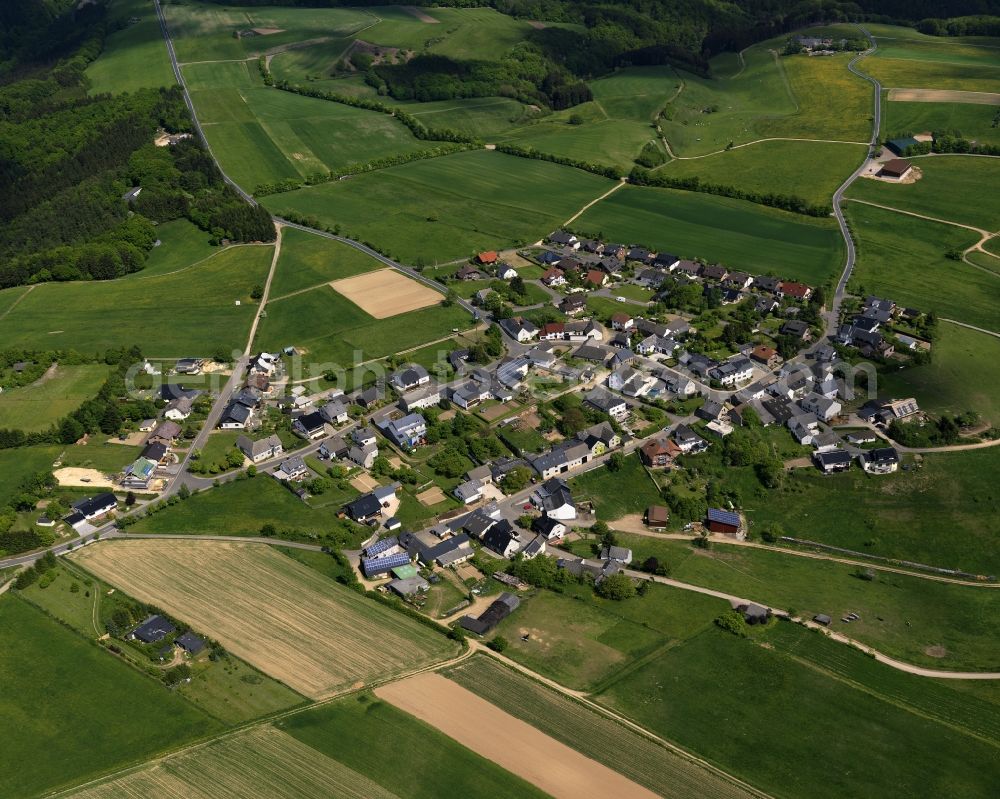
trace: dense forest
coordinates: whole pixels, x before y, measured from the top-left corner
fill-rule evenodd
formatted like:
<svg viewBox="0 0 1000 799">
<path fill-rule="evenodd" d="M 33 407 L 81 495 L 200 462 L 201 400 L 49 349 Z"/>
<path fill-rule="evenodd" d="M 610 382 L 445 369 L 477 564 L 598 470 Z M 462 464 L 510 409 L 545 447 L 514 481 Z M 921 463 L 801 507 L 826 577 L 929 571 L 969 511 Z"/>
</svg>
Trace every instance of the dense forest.
<svg viewBox="0 0 1000 799">
<path fill-rule="evenodd" d="M 155 223 L 186 217 L 218 239 L 274 240 L 273 226 L 266 211 L 249 206 L 225 185 L 211 158 L 193 137 L 162 149 L 152 144 L 158 129 L 186 133 L 191 125 L 179 88 L 140 91 L 131 94 L 88 96 L 85 68 L 100 53 L 107 30 L 100 8 L 88 5 L 79 12 L 71 8 L 60 15 L 43 17 L 44 26 L 11 18 L 10 23 L 31 41 L 50 36 L 46 50 L 24 51 L 11 41 L 2 53 L 3 72 L 0 81 L 0 288 L 38 281 L 112 278 L 140 270 L 156 240 Z M 136 186 L 142 192 L 130 202 L 124 195 Z M 78 26 L 66 27 L 65 19 L 76 19 Z"/>
</svg>

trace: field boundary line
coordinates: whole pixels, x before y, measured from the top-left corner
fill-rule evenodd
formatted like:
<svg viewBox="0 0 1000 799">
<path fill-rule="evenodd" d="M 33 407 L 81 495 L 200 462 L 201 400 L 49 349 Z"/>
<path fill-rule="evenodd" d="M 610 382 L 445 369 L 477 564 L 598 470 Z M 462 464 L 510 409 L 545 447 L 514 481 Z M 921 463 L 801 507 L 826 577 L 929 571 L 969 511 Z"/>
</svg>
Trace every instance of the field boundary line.
<svg viewBox="0 0 1000 799">
<path fill-rule="evenodd" d="M 1000 333 L 971 325 L 963 322 L 947 318 L 939 318 L 943 321 L 971 330 L 995 337 L 1000 339 Z M 978 444 L 965 445 L 969 448 L 986 448 L 984 447 L 1000 444 L 1000 439 L 996 439 L 988 442 L 981 442 Z M 929 450 L 933 452 L 938 450 Z"/>
<path fill-rule="evenodd" d="M 857 203 L 874 207 L 925 220 L 954 226 L 970 230 L 977 233 L 983 237 L 982 242 L 994 237 L 994 233 L 978 227 L 962 223 L 930 216 L 885 205 L 864 200 L 849 197 L 845 199 L 849 202 Z"/>
<path fill-rule="evenodd" d="M 473 641 L 469 651 L 478 651 L 487 656 L 497 660 L 507 667 L 575 701 L 662 746 L 677 755 L 703 768 L 724 780 L 733 784 L 762 799 L 770 799 L 770 795 L 743 781 L 731 774 L 651 731 L 614 710 L 593 700 L 584 692 L 578 692 L 536 672 L 499 653 L 490 650 L 477 641 Z"/>
<path fill-rule="evenodd" d="M 563 227 L 571 224 L 584 213 L 596 204 L 620 189 L 627 184 L 627 178 L 620 178 L 618 182 L 609 190 L 588 203 L 571 217 L 563 223 Z"/>
<path fill-rule="evenodd" d="M 10 307 L 5 310 L 0 316 L 0 320 L 6 318 L 28 294 L 30 294 L 38 284 L 30 284 L 27 288 L 21 295 L 17 297 Z"/>
<path fill-rule="evenodd" d="M 907 702 L 880 692 L 870 686 L 852 679 L 843 674 L 833 670 L 822 664 L 796 654 L 792 651 L 780 650 L 785 654 L 805 667 L 854 689 L 925 719 L 942 724 L 958 732 L 983 741 L 994 747 L 1000 748 L 1000 743 L 996 740 L 955 723 L 944 717 L 932 714 Z"/>
<path fill-rule="evenodd" d="M 768 137 L 736 145 L 727 149 L 725 148 L 701 155 L 691 156 L 673 156 L 678 160 L 694 160 L 706 158 L 739 149 L 763 143 L 775 141 L 794 141 L 812 143 L 847 144 L 847 145 L 868 146 L 865 142 L 842 140 L 819 139 L 798 137 Z"/>
</svg>

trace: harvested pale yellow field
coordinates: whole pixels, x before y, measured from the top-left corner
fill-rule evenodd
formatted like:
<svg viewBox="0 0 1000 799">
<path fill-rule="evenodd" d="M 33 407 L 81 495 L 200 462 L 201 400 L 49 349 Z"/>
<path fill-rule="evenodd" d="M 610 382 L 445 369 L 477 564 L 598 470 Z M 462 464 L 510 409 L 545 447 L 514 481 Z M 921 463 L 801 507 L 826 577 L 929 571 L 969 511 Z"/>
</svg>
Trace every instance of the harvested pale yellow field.
<svg viewBox="0 0 1000 799">
<path fill-rule="evenodd" d="M 354 771 L 290 736 L 269 726 L 264 726 L 184 752 L 113 780 L 72 793 L 72 799 L 215 799 L 262 797 L 269 799 L 396 799 L 396 796 L 365 776 Z"/>
<path fill-rule="evenodd" d="M 265 545 L 206 541 L 152 540 L 118 540 L 99 543 L 74 553 L 73 560 L 106 581 L 184 621 L 257 668 L 312 699 L 324 698 L 353 685 L 365 684 L 446 658 L 456 646 L 409 618 L 340 585 Z"/>
<path fill-rule="evenodd" d="M 386 268 L 334 281 L 329 284 L 332 288 L 375 318 L 380 319 L 419 309 L 440 303 L 444 297 L 440 293 L 414 280 L 391 268 Z"/>
<path fill-rule="evenodd" d="M 1000 93 L 954 90 L 893 88 L 889 90 L 888 101 L 901 101 L 939 103 L 943 102 L 994 105 L 1000 105 Z"/>
<path fill-rule="evenodd" d="M 465 746 L 533 784 L 557 799 L 601 798 L 618 799 L 655 799 L 656 794 L 545 734 L 437 673 L 424 673 L 376 688 L 376 695 L 400 709 L 430 724 Z"/>
</svg>

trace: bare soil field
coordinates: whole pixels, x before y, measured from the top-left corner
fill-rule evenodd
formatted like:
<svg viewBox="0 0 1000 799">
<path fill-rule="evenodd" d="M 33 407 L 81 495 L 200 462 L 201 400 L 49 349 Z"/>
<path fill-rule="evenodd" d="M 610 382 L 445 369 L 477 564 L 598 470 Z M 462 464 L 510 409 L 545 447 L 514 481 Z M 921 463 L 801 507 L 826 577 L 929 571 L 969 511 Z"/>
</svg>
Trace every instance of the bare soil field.
<svg viewBox="0 0 1000 799">
<path fill-rule="evenodd" d="M 653 799 L 656 794 L 541 732 L 437 673 L 425 673 L 376 688 L 375 695 L 400 709 L 430 724 L 465 746 L 535 785 L 557 799 L 578 799 L 582 797 L 618 799 Z"/>
<path fill-rule="evenodd" d="M 378 487 L 378 482 L 367 473 L 362 473 L 351 478 L 350 483 L 353 487 L 359 491 L 366 493 L 371 491 Z"/>
<path fill-rule="evenodd" d="M 336 291 L 375 318 L 381 319 L 438 304 L 443 299 L 440 293 L 409 278 L 393 269 L 383 269 L 335 281 L 328 284 Z"/>
<path fill-rule="evenodd" d="M 363 775 L 352 770 L 283 732 L 264 726 L 189 750 L 113 780 L 70 794 L 75 799 L 138 799 L 143 796 L 161 799 L 216 799 L 220 797 L 267 797 L 271 799 L 321 799 L 332 796 L 355 799 L 395 799 L 395 795 Z"/>
<path fill-rule="evenodd" d="M 931 103 L 966 103 L 992 105 L 1000 105 L 1000 93 L 981 92 L 958 90 L 916 89 L 895 88 L 889 90 L 888 101 L 926 102 Z"/>
<path fill-rule="evenodd" d="M 369 683 L 445 658 L 454 649 L 450 643 L 408 618 L 355 593 L 265 545 L 169 540 L 105 541 L 76 553 L 72 559 L 104 580 L 194 626 L 255 667 L 312 699 L 325 698 L 345 688 Z"/>
<path fill-rule="evenodd" d="M 114 483 L 100 471 L 95 469 L 75 467 L 63 467 L 52 472 L 60 486 L 114 488 Z"/>
<path fill-rule="evenodd" d="M 442 489 L 437 485 L 416 495 L 419 502 L 428 507 L 444 502 L 447 498 Z"/>
</svg>

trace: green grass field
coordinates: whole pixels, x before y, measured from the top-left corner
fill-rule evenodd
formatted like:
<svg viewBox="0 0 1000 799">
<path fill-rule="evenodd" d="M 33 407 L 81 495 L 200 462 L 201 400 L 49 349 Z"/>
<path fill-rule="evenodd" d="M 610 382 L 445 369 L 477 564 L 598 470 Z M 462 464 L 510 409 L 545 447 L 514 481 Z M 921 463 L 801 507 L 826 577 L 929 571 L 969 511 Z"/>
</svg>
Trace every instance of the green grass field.
<svg viewBox="0 0 1000 799">
<path fill-rule="evenodd" d="M 319 536 L 329 532 L 334 523 L 333 510 L 320 511 L 312 509 L 270 477 L 262 475 L 249 480 L 232 482 L 199 494 L 144 519 L 131 528 L 138 532 L 167 533 L 214 534 L 249 536 L 259 536 L 262 525 L 269 523 L 274 525 L 282 536 L 288 531 L 305 536 Z"/>
<path fill-rule="evenodd" d="M 695 764 L 678 756 L 665 747 L 601 714 L 484 655 L 477 655 L 444 672 L 446 676 L 511 714 L 558 740 L 668 799 L 693 796 L 742 797 L 746 792 Z"/>
<path fill-rule="evenodd" d="M 470 151 L 395 167 L 341 181 L 265 198 L 265 205 L 278 212 L 292 211 L 314 215 L 327 224 L 339 223 L 347 234 L 374 243 L 393 256 L 412 263 L 420 259 L 429 264 L 461 258 L 485 249 L 495 249 L 536 240 L 556 228 L 581 207 L 613 186 L 607 179 L 567 167 L 485 151 Z"/>
<path fill-rule="evenodd" d="M 948 155 L 921 157 L 911 162 L 923 172 L 921 178 L 915 182 L 899 184 L 876 180 L 856 180 L 847 192 L 850 197 L 944 220 L 992 231 L 1000 229 L 1000 200 L 992 192 L 971 190 L 975 187 L 996 186 L 1000 180 L 1000 160 L 970 156 Z"/>
<path fill-rule="evenodd" d="M 0 508 L 17 494 L 20 484 L 26 479 L 39 472 L 51 471 L 53 463 L 61 450 L 60 446 L 38 446 L 0 450 Z"/>
<path fill-rule="evenodd" d="M 856 567 L 771 551 L 721 544 L 717 544 L 709 551 L 696 549 L 687 542 L 619 533 L 619 544 L 632 549 L 634 563 L 653 556 L 671 568 L 671 577 L 687 583 L 709 587 L 772 606 L 795 611 L 806 619 L 823 612 L 834 618 L 831 628 L 907 662 L 949 670 L 988 670 L 997 668 L 996 646 L 988 620 L 996 615 L 1000 594 L 988 588 L 967 587 L 879 571 L 871 582 L 854 577 Z M 851 611 L 859 613 L 862 619 L 846 625 L 839 620 Z M 945 657 L 932 657 L 925 652 L 931 647 L 945 647 Z M 573 550 L 590 557 L 588 545 L 583 541 Z"/>
<path fill-rule="evenodd" d="M 331 288 L 325 286 L 268 303 L 267 318 L 262 321 L 258 336 L 259 346 L 264 349 L 280 349 L 291 345 L 303 351 L 307 367 L 314 374 L 321 374 L 334 365 L 349 369 L 352 365 L 371 359 L 380 358 L 410 347 L 415 347 L 450 335 L 454 328 L 465 328 L 471 326 L 471 318 L 466 311 L 457 305 L 446 307 L 439 304 L 382 319 L 375 319 Z"/>
<path fill-rule="evenodd" d="M 352 35 L 372 23 L 375 18 L 364 10 L 344 8 L 302 9 L 276 7 L 254 8 L 225 8 L 215 4 L 194 2 L 165 4 L 164 8 L 179 61 L 186 62 L 227 59 L 243 59 L 291 43 L 323 37 L 340 38 Z M 280 31 L 269 35 L 237 39 L 234 32 L 251 28 L 272 28 Z"/>
<path fill-rule="evenodd" d="M 921 408 L 932 413 L 961 413 L 971 410 L 978 412 L 984 421 L 1000 427 L 1000 400 L 993 388 L 1000 379 L 1000 339 L 944 322 L 940 322 L 932 350 L 932 363 L 902 370 L 891 370 L 879 375 L 879 392 L 898 397 L 913 396 L 918 398 Z"/>
<path fill-rule="evenodd" d="M 188 663 L 192 669 L 192 681 L 178 687 L 177 692 L 215 719 L 227 725 L 237 724 L 303 703 L 305 698 L 231 655 L 212 661 L 206 654 Z M 63 559 L 52 573 L 56 579 L 43 589 L 37 582 L 22 592 L 25 598 L 59 621 L 71 627 L 89 641 L 107 633 L 106 625 L 118 605 L 105 597 L 111 587 Z M 145 656 L 130 650 L 132 660 L 145 666 Z"/>
<path fill-rule="evenodd" d="M 659 139 L 652 125 L 655 117 L 675 92 L 678 81 L 676 74 L 670 67 L 632 67 L 619 70 L 611 75 L 590 82 L 594 97 L 593 101 L 545 117 L 530 124 L 514 128 L 499 136 L 498 140 L 532 147 L 539 150 L 582 160 L 617 166 L 625 175 L 633 165 L 633 160 L 647 142 L 658 143 Z M 569 124 L 570 117 L 581 117 L 584 124 Z"/>
<path fill-rule="evenodd" d="M 1000 93 L 1000 62 L 989 63 L 951 62 L 925 58 L 923 51 L 917 57 L 903 58 L 881 56 L 878 52 L 874 55 L 864 58 L 857 64 L 858 68 L 876 78 L 887 88 L 911 88 L 957 90 Z"/>
<path fill-rule="evenodd" d="M 319 286 L 324 283 L 384 267 L 369 256 L 351 247 L 329 239 L 292 228 L 283 230 L 282 249 L 272 283 L 270 297 L 276 299 L 292 292 Z"/>
<path fill-rule="evenodd" d="M 254 61 L 198 64 L 185 67 L 185 78 L 192 88 L 192 97 L 213 151 L 231 177 L 252 192 L 257 185 L 292 177 L 304 177 L 387 156 L 427 148 L 428 144 L 418 140 L 400 123 L 388 115 L 263 87 Z"/>
<path fill-rule="evenodd" d="M 195 267 L 213 255 L 219 253 L 220 249 L 210 244 L 210 234 L 198 228 L 186 219 L 179 219 L 157 225 L 156 234 L 161 243 L 151 250 L 143 269 L 124 278 L 128 280 L 146 279 L 153 276 L 166 274 Z"/>
<path fill-rule="evenodd" d="M 9 596 L 0 601 L 0 678 L 4 687 L 0 704 L 9 733 L 0 752 L 0 794 L 13 797 L 34 796 L 94 777 L 101 772 L 147 758 L 168 747 L 219 731 L 221 726 L 192 705 L 69 630 L 21 600 Z"/>
<path fill-rule="evenodd" d="M 96 364 L 65 366 L 60 364 L 56 366 L 51 376 L 46 376 L 29 385 L 5 390 L 0 396 L 0 427 L 23 430 L 29 432 L 44 430 L 67 414 L 75 410 L 86 400 L 94 397 L 107 377 L 109 370 L 105 365 Z"/>
<path fill-rule="evenodd" d="M 995 301 L 1000 283 L 999 277 L 946 258 L 945 253 L 954 250 L 960 251 L 979 239 L 974 232 L 953 226 L 912 217 L 875 207 L 850 202 L 845 205 L 846 215 L 852 227 L 858 251 L 858 260 L 848 290 L 858 295 L 871 294 L 893 298 L 896 302 L 1000 332 L 1000 312 Z"/>
<path fill-rule="evenodd" d="M 612 471 L 605 467 L 593 470 L 573 479 L 569 483 L 576 502 L 593 502 L 599 520 L 610 521 L 628 514 L 643 513 L 648 506 L 662 501 L 660 493 L 640 461 L 637 453 L 626 457 L 624 464 L 620 470 Z"/>
<path fill-rule="evenodd" d="M 74 349 L 84 352 L 102 352 L 110 347 L 139 344 L 147 356 L 179 357 L 193 353 L 210 353 L 220 349 L 242 348 L 256 308 L 249 297 L 254 286 L 264 282 L 273 252 L 272 246 L 243 246 L 227 248 L 191 271 L 125 280 L 40 284 L 0 321 L 0 337 L 9 347 Z M 0 306 L 3 302 L 6 292 L 0 292 Z"/>
<path fill-rule="evenodd" d="M 783 46 L 784 37 L 753 45 L 744 52 L 745 67 L 740 69 L 729 53 L 712 60 L 713 77 L 708 79 L 682 72 L 683 89 L 668 106 L 662 126 L 674 152 L 683 156 L 699 155 L 722 150 L 730 143 L 739 144 L 764 138 L 787 137 L 862 142 L 868 138 L 873 102 L 869 85 L 846 69 L 848 54 L 819 59 L 800 56 L 777 58 L 768 51 Z"/>
<path fill-rule="evenodd" d="M 531 785 L 471 751 L 439 731 L 367 693 L 347 697 L 281 720 L 276 726 L 300 741 L 344 765 L 367 776 L 395 795 L 407 799 L 429 799 L 446 796 L 492 799 L 507 797 L 511 799 L 541 799 L 544 795 Z"/>
<path fill-rule="evenodd" d="M 640 187 L 626 187 L 586 211 L 572 226 L 578 230 L 667 250 L 685 258 L 699 257 L 758 274 L 773 272 L 785 278 L 802 280 L 813 285 L 825 283 L 840 269 L 843 259 L 841 238 L 832 222 L 780 211 L 744 201 L 691 192 Z"/>
<path fill-rule="evenodd" d="M 834 144 L 794 141 L 769 141 L 738 148 L 719 154 L 691 160 L 673 160 L 656 172 L 674 178 L 698 177 L 704 182 L 737 187 L 751 191 L 799 196 L 816 205 L 829 205 L 834 192 L 862 161 L 867 151 L 866 147 L 850 144 Z"/>
<path fill-rule="evenodd" d="M 957 568 L 976 574 L 1000 574 L 1000 560 L 992 543 L 1000 529 L 994 476 L 1000 465 L 1000 452 L 996 449 L 924 455 L 921 469 L 878 477 L 867 476 L 855 467 L 849 472 L 825 477 L 814 470 L 799 469 L 792 471 L 783 489 L 760 502 L 753 502 L 746 513 L 759 528 L 773 521 L 781 524 L 790 536 L 827 543 L 862 553 L 904 559 L 940 567 Z M 842 512 L 848 506 L 852 513 Z"/>
<path fill-rule="evenodd" d="M 965 137 L 985 144 L 1000 145 L 1000 127 L 993 127 L 992 122 L 999 108 L 993 105 L 966 103 L 934 103 L 885 100 L 884 94 L 882 109 L 882 134 L 884 138 L 902 134 L 941 130 L 956 130 Z"/>
<path fill-rule="evenodd" d="M 984 739 L 944 719 L 899 703 L 892 691 L 895 682 L 909 683 L 909 675 L 887 675 L 888 668 L 879 666 L 885 685 L 875 688 L 860 681 L 852 666 L 870 661 L 841 645 L 847 668 L 842 676 L 807 662 L 810 650 L 828 644 L 822 636 L 793 628 L 784 631 L 785 623 L 764 638 L 775 650 L 712 628 L 670 650 L 622 678 L 601 695 L 601 700 L 657 733 L 704 756 L 713 763 L 775 796 L 821 799 L 863 794 L 889 796 L 944 795 L 967 798 L 990 796 L 999 776 L 994 739 Z M 791 637 L 796 645 L 794 657 L 783 651 L 790 646 L 778 637 Z M 919 762 L 934 762 L 934 769 L 913 768 Z"/>
<path fill-rule="evenodd" d="M 496 629 L 509 643 L 505 655 L 568 687 L 593 692 L 636 663 L 658 658 L 664 651 L 704 629 L 727 606 L 721 600 L 660 585 L 652 585 L 645 595 L 619 602 L 599 599 L 588 585 L 570 585 L 562 594 L 539 590 L 523 600 L 519 609 Z"/>
<path fill-rule="evenodd" d="M 129 19 L 136 17 L 139 21 L 113 33 L 105 40 L 103 50 L 97 59 L 88 66 L 85 74 L 90 82 L 89 90 L 91 94 L 127 92 L 145 88 L 169 87 L 174 85 L 175 81 L 165 44 L 153 6 L 145 0 L 116 0 L 111 5 L 111 18 L 117 22 L 127 23 Z"/>
<path fill-rule="evenodd" d="M 975 251 L 971 251 L 964 256 L 965 260 L 989 272 L 1000 274 L 1000 258 L 984 253 Z"/>
</svg>

